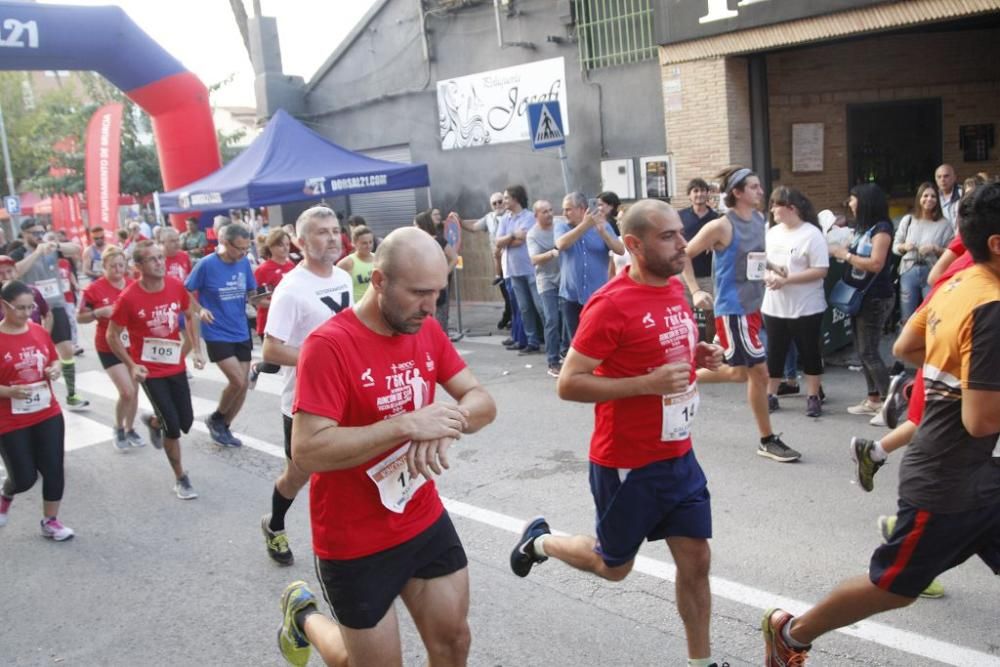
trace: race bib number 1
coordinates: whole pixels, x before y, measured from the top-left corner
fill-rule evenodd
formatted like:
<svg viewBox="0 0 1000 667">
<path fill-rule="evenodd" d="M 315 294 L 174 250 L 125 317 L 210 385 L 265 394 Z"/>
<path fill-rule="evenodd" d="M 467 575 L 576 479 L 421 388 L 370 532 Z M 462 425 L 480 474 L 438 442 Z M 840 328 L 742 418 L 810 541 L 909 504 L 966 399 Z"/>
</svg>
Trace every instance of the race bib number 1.
<svg viewBox="0 0 1000 667">
<path fill-rule="evenodd" d="M 403 513 L 406 506 L 416 492 L 426 481 L 424 475 L 419 475 L 415 478 L 410 478 L 405 457 L 411 445 L 409 441 L 386 458 L 367 470 L 368 475 L 378 488 L 381 501 L 386 508 L 395 513 Z"/>
<path fill-rule="evenodd" d="M 48 382 L 44 381 L 27 385 L 22 385 L 21 388 L 28 389 L 31 393 L 29 397 L 25 398 L 12 398 L 12 407 L 11 409 L 13 414 L 29 414 L 38 412 L 47 409 L 51 404 L 51 393 Z"/>
<path fill-rule="evenodd" d="M 691 384 L 687 391 L 669 395 L 663 396 L 662 401 L 662 418 L 661 441 L 672 441 L 683 440 L 690 437 L 691 426 L 699 405 L 700 397 L 696 384 Z"/>
<path fill-rule="evenodd" d="M 180 363 L 181 357 L 181 342 L 176 340 L 156 338 L 144 338 L 141 359 L 141 361 L 171 365 Z"/>
<path fill-rule="evenodd" d="M 760 281 L 764 280 L 767 264 L 767 256 L 766 252 L 750 252 L 747 256 L 747 279 L 751 281 Z"/>
</svg>

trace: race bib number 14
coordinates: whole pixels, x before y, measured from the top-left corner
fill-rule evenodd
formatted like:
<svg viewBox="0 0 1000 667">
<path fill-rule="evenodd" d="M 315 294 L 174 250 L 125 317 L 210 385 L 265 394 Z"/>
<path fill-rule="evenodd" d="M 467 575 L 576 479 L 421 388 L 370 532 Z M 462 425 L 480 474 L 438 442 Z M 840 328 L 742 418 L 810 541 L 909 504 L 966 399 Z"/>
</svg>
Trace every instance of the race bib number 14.
<svg viewBox="0 0 1000 667">
<path fill-rule="evenodd" d="M 367 470 L 368 475 L 378 488 L 381 501 L 386 508 L 395 513 L 403 513 L 406 506 L 416 492 L 426 481 L 424 475 L 419 475 L 415 478 L 410 478 L 405 457 L 412 443 L 408 442 L 389 456 Z"/>
</svg>

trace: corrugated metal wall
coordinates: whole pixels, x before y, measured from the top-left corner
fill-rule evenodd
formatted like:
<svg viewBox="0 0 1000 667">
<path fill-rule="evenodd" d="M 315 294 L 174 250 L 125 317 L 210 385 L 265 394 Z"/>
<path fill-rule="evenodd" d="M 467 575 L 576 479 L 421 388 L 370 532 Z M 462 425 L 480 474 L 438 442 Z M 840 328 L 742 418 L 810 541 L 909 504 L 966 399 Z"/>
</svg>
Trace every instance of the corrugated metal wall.
<svg viewBox="0 0 1000 667">
<path fill-rule="evenodd" d="M 349 200 L 350 214 L 364 217 L 369 227 L 379 236 L 383 237 L 396 228 L 411 225 L 416 214 L 416 202 L 414 190 L 402 190 L 350 195 Z M 357 151 L 367 156 L 378 159 L 404 163 L 412 163 L 410 147 L 405 145 L 388 146 Z"/>
</svg>

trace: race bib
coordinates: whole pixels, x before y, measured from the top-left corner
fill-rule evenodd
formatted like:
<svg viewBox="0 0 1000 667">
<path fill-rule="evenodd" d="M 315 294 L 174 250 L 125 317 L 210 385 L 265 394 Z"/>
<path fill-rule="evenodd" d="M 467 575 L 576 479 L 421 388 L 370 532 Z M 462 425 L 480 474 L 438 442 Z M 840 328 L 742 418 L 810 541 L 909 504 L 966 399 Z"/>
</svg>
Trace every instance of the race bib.
<svg viewBox="0 0 1000 667">
<path fill-rule="evenodd" d="M 130 346 L 130 341 L 129 334 L 127 330 L 123 329 L 120 333 L 120 341 L 127 350 Z"/>
<path fill-rule="evenodd" d="M 27 389 L 32 393 L 28 398 L 12 398 L 12 414 L 29 414 L 38 412 L 47 409 L 51 403 L 51 393 L 48 382 L 44 381 L 20 386 Z"/>
<path fill-rule="evenodd" d="M 747 256 L 747 279 L 753 281 L 761 281 L 764 279 L 767 265 L 767 257 L 766 252 L 750 252 Z"/>
<path fill-rule="evenodd" d="M 425 477 L 421 475 L 411 479 L 407 468 L 406 455 L 412 443 L 408 442 L 377 464 L 367 470 L 368 475 L 378 488 L 381 501 L 386 508 L 395 513 L 403 513 L 407 504 L 412 498 L 416 492 L 426 481 Z"/>
<path fill-rule="evenodd" d="M 144 338 L 141 359 L 142 361 L 156 363 L 172 365 L 180 363 L 181 358 L 181 342 L 176 340 L 157 338 Z"/>
<path fill-rule="evenodd" d="M 48 279 L 35 282 L 34 285 L 46 300 L 58 297 L 61 293 L 57 279 Z"/>
<path fill-rule="evenodd" d="M 662 396 L 662 417 L 661 440 L 666 441 L 682 440 L 690 437 L 691 426 L 700 401 L 699 393 L 696 383 L 689 386 L 688 391 Z"/>
</svg>

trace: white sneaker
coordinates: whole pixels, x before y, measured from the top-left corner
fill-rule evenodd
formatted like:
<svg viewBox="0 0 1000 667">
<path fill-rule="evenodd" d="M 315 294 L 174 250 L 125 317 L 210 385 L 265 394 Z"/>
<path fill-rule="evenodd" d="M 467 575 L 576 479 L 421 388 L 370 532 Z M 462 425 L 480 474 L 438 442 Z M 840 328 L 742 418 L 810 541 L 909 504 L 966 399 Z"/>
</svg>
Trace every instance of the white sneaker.
<svg viewBox="0 0 1000 667">
<path fill-rule="evenodd" d="M 881 402 L 875 402 L 866 397 L 861 403 L 847 408 L 848 413 L 856 415 L 866 415 L 873 416 L 877 414 L 881 411 Z"/>
<path fill-rule="evenodd" d="M 73 537 L 75 533 L 72 529 L 62 524 L 56 517 L 47 519 L 43 519 L 40 524 L 42 535 L 55 541 L 64 541 Z"/>
<path fill-rule="evenodd" d="M 185 500 L 194 499 L 198 498 L 198 493 L 194 490 L 187 473 L 185 473 L 175 481 L 174 490 L 178 498 Z"/>
<path fill-rule="evenodd" d="M 873 426 L 881 427 L 885 427 L 886 423 L 882 411 L 879 411 L 870 419 L 869 424 Z"/>
<path fill-rule="evenodd" d="M 116 449 L 120 451 L 125 450 L 130 448 L 130 444 L 126 436 L 124 429 L 120 428 L 114 428 L 114 437 L 113 442 Z"/>
</svg>

